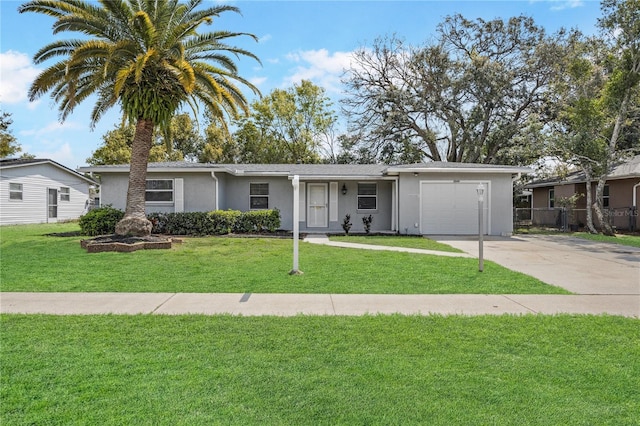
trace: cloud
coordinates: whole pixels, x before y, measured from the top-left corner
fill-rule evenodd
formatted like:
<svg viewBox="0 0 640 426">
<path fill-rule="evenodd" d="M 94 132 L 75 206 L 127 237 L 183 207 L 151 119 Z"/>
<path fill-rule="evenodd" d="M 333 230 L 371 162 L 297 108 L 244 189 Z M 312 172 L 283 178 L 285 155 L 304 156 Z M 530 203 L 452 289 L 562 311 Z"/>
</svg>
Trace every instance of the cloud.
<svg viewBox="0 0 640 426">
<path fill-rule="evenodd" d="M 584 6 L 584 0 L 534 0 L 530 0 L 530 3 L 539 3 L 543 1 L 547 2 L 551 4 L 550 9 L 554 11 L 559 11 L 568 9 L 572 9 Z"/>
<path fill-rule="evenodd" d="M 61 164 L 72 164 L 77 161 L 69 143 L 64 143 L 63 145 L 53 148 L 57 149 L 51 150 L 37 151 L 32 153 L 38 158 L 45 158 L 53 160 Z"/>
<path fill-rule="evenodd" d="M 26 54 L 9 50 L 5 52 L 0 52 L 0 102 L 7 104 L 17 104 L 28 100 L 28 88 L 40 71 L 32 65 L 30 58 Z"/>
<path fill-rule="evenodd" d="M 342 93 L 342 87 L 340 79 L 346 69 L 350 67 L 352 60 L 352 52 L 337 52 L 331 53 L 326 49 L 313 50 L 292 52 L 285 57 L 291 62 L 299 64 L 292 69 L 292 74 L 284 78 L 284 86 L 290 86 L 298 83 L 302 80 L 309 80 L 322 87 L 328 92 L 332 92 L 338 94 Z"/>
<path fill-rule="evenodd" d="M 29 136 L 44 137 L 56 132 L 64 132 L 62 131 L 81 129 L 87 126 L 76 122 L 67 122 L 63 123 L 55 122 L 51 122 L 44 127 L 36 129 L 23 130 L 18 133 L 22 136 Z"/>
<path fill-rule="evenodd" d="M 264 84 L 267 80 L 267 77 L 254 77 L 249 80 L 253 85 L 259 87 Z"/>
<path fill-rule="evenodd" d="M 272 35 L 271 34 L 267 34 L 261 37 L 260 37 L 258 41 L 260 44 L 265 43 L 271 40 L 272 39 Z"/>
</svg>

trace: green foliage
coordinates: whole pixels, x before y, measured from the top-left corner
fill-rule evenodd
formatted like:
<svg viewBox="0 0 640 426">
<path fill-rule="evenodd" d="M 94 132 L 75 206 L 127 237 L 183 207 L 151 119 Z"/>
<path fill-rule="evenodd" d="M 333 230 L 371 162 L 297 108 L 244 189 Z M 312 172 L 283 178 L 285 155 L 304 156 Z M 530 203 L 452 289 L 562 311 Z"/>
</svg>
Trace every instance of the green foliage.
<svg viewBox="0 0 640 426">
<path fill-rule="evenodd" d="M 369 234 L 371 230 L 371 226 L 373 221 L 373 216 L 371 215 L 366 216 L 362 217 L 362 220 L 364 228 L 366 234 Z"/>
<path fill-rule="evenodd" d="M 260 210 L 243 212 L 231 210 L 224 211 L 202 212 L 160 213 L 153 213 L 147 216 L 153 225 L 152 233 L 174 235 L 195 235 L 199 236 L 212 235 L 222 235 L 232 233 L 275 232 L 280 226 L 280 212 L 276 209 L 271 210 Z"/>
<path fill-rule="evenodd" d="M 19 144 L 9 128 L 13 121 L 10 113 L 2 112 L 0 114 L 0 158 L 10 157 L 22 151 L 20 144 Z"/>
<path fill-rule="evenodd" d="M 213 223 L 215 234 L 228 234 L 233 232 L 235 225 L 242 213 L 236 210 L 217 210 L 209 213 L 210 219 Z"/>
<path fill-rule="evenodd" d="M 109 205 L 107 205 L 90 211 L 84 215 L 80 217 L 79 224 L 83 235 L 93 236 L 113 234 L 115 231 L 115 225 L 124 217 L 124 212 Z"/>
<path fill-rule="evenodd" d="M 235 135 L 239 150 L 239 162 L 248 163 L 320 163 L 320 148 L 336 120 L 334 112 L 330 109 L 331 105 L 322 88 L 305 79 L 300 84 L 288 89 L 275 89 L 269 95 L 251 104 L 252 115 L 238 122 L 238 130 Z"/>
<path fill-rule="evenodd" d="M 152 233 L 175 235 L 195 235 L 199 236 L 216 234 L 214 224 L 210 219 L 208 213 L 204 212 L 182 212 L 178 213 L 153 213 L 148 215 L 148 219 L 153 223 Z"/>
<path fill-rule="evenodd" d="M 342 227 L 346 234 L 348 235 L 351 228 L 352 227 L 351 216 L 350 214 L 346 214 L 344 219 L 343 220 Z"/>
<path fill-rule="evenodd" d="M 354 151 L 356 158 L 374 156 L 380 162 L 390 163 L 432 160 L 437 161 L 525 165 L 540 157 L 543 140 L 536 136 L 540 128 L 548 119 L 548 92 L 554 77 L 561 70 L 557 65 L 563 54 L 565 35 L 562 31 L 551 37 L 529 17 L 520 16 L 507 19 L 469 20 L 460 15 L 446 17 L 437 29 L 437 34 L 431 41 L 419 46 L 410 46 L 396 36 L 375 40 L 372 46 L 363 47 L 354 52 L 352 64 L 344 79 L 348 94 L 344 102 L 351 130 L 359 137 Z"/>
<path fill-rule="evenodd" d="M 275 232 L 280 226 L 280 213 L 278 209 L 271 209 L 269 210 L 253 210 L 240 213 L 242 214 L 238 217 L 234 227 L 234 231 L 242 233 L 261 232 Z"/>
<path fill-rule="evenodd" d="M 178 114 L 171 119 L 171 130 L 168 136 L 155 131 L 151 149 L 149 155 L 149 162 L 196 160 L 200 157 L 203 149 L 203 139 L 199 134 L 195 125 L 188 114 Z M 135 126 L 129 124 L 122 126 L 117 126 L 102 136 L 102 143 L 86 161 L 91 165 L 101 165 L 124 164 L 130 163 L 135 132 Z"/>
<path fill-rule="evenodd" d="M 120 106 L 124 119 L 136 124 L 136 133 L 132 145 L 126 213 L 127 218 L 144 214 L 144 178 L 153 140 L 153 130 L 160 128 L 166 136 L 171 133 L 171 118 L 185 106 L 197 112 L 199 105 L 204 105 L 208 113 L 218 118 L 237 117 L 248 112 L 248 103 L 238 83 L 259 95 L 257 87 L 239 75 L 235 59 L 247 57 L 259 60 L 253 53 L 226 43 L 231 39 L 247 36 L 257 41 L 256 37 L 248 33 L 217 30 L 201 32 L 202 28 L 211 24 L 226 12 L 240 13 L 235 6 L 208 4 L 201 0 L 182 2 L 175 0 L 140 1 L 132 0 L 90 2 L 59 0 L 30 0 L 18 7 L 20 13 L 33 12 L 54 17 L 54 33 L 73 32 L 75 39 L 57 40 L 43 47 L 35 54 L 34 63 L 39 65 L 54 58 L 59 59 L 40 73 L 29 88 L 29 98 L 32 102 L 48 92 L 58 105 L 61 121 L 65 120 L 78 104 L 88 99 L 97 100 L 91 115 L 92 127 L 111 107 Z M 149 231 L 144 221 L 124 221 L 118 227 L 118 233 L 144 235 Z"/>
</svg>

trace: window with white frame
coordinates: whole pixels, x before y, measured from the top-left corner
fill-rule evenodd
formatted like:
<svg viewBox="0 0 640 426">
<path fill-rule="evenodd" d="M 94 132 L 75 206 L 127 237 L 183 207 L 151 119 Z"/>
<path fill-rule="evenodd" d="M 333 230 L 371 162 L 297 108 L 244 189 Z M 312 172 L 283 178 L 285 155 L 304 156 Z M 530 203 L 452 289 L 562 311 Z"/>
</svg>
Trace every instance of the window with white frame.
<svg viewBox="0 0 640 426">
<path fill-rule="evenodd" d="M 250 209 L 269 209 L 269 183 L 250 183 Z"/>
<path fill-rule="evenodd" d="M 548 207 L 550 208 L 554 208 L 555 206 L 555 190 L 553 189 L 549 189 L 548 196 Z"/>
<path fill-rule="evenodd" d="M 357 206 L 357 210 L 377 210 L 377 183 L 358 183 Z"/>
<path fill-rule="evenodd" d="M 70 188 L 68 187 L 61 187 L 60 190 L 60 201 L 64 201 L 69 202 L 70 200 Z"/>
<path fill-rule="evenodd" d="M 22 201 L 23 199 L 23 184 L 19 183 L 10 183 L 9 186 L 9 199 L 11 200 L 18 201 Z"/>
<path fill-rule="evenodd" d="M 610 189 L 609 185 L 605 185 L 603 189 L 603 207 L 605 208 L 609 208 L 610 204 Z"/>
<path fill-rule="evenodd" d="M 172 179 L 155 179 L 151 180 L 146 180 L 146 188 L 145 201 L 148 202 L 161 202 L 159 203 L 174 202 L 174 187 Z"/>
</svg>

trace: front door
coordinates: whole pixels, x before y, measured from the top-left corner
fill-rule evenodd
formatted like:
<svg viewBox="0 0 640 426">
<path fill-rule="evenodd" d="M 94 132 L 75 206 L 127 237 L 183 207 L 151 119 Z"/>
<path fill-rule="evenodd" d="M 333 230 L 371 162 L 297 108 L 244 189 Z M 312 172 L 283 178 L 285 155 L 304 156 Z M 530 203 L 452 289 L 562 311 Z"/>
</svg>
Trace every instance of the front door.
<svg viewBox="0 0 640 426">
<path fill-rule="evenodd" d="M 308 202 L 307 205 L 308 206 L 307 213 L 307 227 L 328 227 L 327 218 L 327 206 L 328 202 L 327 195 L 328 192 L 326 183 L 307 183 Z"/>
<path fill-rule="evenodd" d="M 57 218 L 58 208 L 58 190 L 54 188 L 47 188 L 48 196 L 47 194 L 48 210 L 48 218 L 53 219 Z"/>
</svg>

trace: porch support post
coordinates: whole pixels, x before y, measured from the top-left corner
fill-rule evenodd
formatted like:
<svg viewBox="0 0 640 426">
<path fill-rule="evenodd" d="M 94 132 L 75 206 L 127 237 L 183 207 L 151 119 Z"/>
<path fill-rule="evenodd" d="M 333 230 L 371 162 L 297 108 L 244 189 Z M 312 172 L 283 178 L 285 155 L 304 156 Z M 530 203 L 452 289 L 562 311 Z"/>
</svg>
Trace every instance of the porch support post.
<svg viewBox="0 0 640 426">
<path fill-rule="evenodd" d="M 291 275 L 300 275 L 304 273 L 299 270 L 299 219 L 300 215 L 299 196 L 299 176 L 295 174 L 292 181 L 293 191 L 293 269 L 288 273 Z"/>
</svg>

